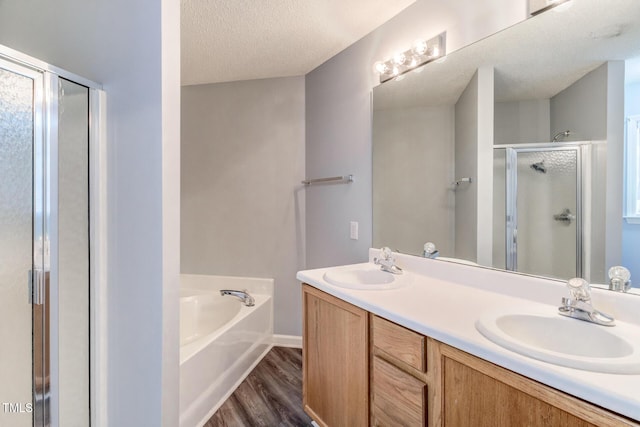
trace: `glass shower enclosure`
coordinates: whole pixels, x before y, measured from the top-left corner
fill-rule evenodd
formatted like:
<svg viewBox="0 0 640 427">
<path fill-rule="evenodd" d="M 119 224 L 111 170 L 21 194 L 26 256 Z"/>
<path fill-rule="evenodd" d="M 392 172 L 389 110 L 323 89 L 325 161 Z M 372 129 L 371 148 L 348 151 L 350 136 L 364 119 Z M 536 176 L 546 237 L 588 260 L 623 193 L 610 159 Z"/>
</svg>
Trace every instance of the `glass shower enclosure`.
<svg viewBox="0 0 640 427">
<path fill-rule="evenodd" d="M 584 276 L 584 244 L 583 240 L 585 163 L 589 155 L 589 144 L 561 145 L 544 143 L 516 145 L 494 149 L 494 259 L 497 267 L 519 272 L 563 279 Z"/>
<path fill-rule="evenodd" d="M 86 85 L 64 78 L 39 61 L 25 62 L 25 56 L 0 45 L 0 343 L 0 426 L 20 427 L 57 425 L 74 426 L 90 426 L 90 287 L 90 213 L 89 196 L 90 110 L 91 89 Z"/>
</svg>

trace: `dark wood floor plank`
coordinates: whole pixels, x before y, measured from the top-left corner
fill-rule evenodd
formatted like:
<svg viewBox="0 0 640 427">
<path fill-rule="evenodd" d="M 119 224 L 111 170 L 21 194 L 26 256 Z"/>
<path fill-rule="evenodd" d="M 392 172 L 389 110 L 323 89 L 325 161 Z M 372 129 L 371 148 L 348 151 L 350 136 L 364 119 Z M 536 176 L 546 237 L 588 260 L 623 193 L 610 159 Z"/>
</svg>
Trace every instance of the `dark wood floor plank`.
<svg viewBox="0 0 640 427">
<path fill-rule="evenodd" d="M 205 425 L 205 427 L 298 427 L 311 425 L 311 420 L 302 409 L 302 353 L 300 349 L 274 347 L 263 359 Z"/>
</svg>

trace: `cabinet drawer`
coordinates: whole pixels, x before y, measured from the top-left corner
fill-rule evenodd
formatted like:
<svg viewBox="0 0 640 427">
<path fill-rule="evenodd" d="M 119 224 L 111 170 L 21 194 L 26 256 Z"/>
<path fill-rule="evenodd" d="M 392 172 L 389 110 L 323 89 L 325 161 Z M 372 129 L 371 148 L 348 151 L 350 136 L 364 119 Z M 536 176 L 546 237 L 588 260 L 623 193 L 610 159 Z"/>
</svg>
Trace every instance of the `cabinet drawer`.
<svg viewBox="0 0 640 427">
<path fill-rule="evenodd" d="M 376 316 L 372 316 L 372 331 L 373 345 L 383 351 L 397 359 L 422 372 L 426 372 L 426 338 L 419 334 L 396 324 Z"/>
<path fill-rule="evenodd" d="M 427 387 L 423 382 L 404 372 L 378 357 L 373 357 L 371 424 L 375 426 L 426 426 L 426 397 Z"/>
</svg>

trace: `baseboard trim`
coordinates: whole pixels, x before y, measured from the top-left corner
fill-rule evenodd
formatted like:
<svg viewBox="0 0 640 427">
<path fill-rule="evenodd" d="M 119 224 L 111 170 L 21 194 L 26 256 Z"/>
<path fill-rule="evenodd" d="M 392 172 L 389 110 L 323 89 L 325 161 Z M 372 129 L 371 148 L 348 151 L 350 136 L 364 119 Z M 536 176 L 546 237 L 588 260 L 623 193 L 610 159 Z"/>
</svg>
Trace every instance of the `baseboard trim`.
<svg viewBox="0 0 640 427">
<path fill-rule="evenodd" d="M 272 340 L 273 346 L 295 348 L 302 348 L 302 336 L 284 335 L 280 335 L 274 334 Z"/>
</svg>

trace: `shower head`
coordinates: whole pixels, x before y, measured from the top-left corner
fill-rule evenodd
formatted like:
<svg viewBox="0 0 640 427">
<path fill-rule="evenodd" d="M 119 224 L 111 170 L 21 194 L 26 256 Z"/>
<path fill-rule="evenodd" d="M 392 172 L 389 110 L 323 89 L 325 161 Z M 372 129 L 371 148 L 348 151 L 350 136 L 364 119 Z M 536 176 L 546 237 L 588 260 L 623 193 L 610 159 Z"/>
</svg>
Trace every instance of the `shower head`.
<svg viewBox="0 0 640 427">
<path fill-rule="evenodd" d="M 534 163 L 529 166 L 534 170 L 534 171 L 542 173 L 546 173 L 547 171 L 546 167 L 544 164 L 544 160 L 539 161 L 541 162 Z"/>
<path fill-rule="evenodd" d="M 565 138 L 570 136 L 571 132 L 570 130 L 565 130 L 567 131 L 562 131 L 557 133 L 553 138 L 552 141 L 554 142 L 558 142 L 560 137 L 561 137 Z"/>
</svg>

